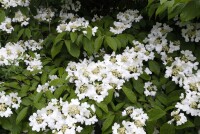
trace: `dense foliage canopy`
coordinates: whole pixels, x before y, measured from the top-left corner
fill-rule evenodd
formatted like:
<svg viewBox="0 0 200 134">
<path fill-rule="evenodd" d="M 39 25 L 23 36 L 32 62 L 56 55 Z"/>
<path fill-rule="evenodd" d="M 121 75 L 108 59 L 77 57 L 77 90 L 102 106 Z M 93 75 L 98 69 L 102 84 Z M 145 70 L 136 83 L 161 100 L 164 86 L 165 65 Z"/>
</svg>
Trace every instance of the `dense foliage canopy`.
<svg viewBox="0 0 200 134">
<path fill-rule="evenodd" d="M 200 24 L 199 19 L 200 0 L 194 0 L 86 0 L 0 0 L 0 133 L 26 134 L 89 134 L 93 133 L 114 134 L 200 134 L 200 128 L 200 59 Z"/>
</svg>

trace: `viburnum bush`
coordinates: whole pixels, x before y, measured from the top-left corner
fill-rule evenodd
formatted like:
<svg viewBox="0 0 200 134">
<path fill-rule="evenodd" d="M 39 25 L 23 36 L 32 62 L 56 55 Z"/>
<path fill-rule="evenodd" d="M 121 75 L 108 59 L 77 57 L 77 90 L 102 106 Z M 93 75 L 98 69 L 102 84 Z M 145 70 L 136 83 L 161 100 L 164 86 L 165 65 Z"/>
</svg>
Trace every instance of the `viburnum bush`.
<svg viewBox="0 0 200 134">
<path fill-rule="evenodd" d="M 0 133 L 5 134 L 98 134 L 194 134 L 200 134 L 200 52 L 200 28 L 199 15 L 200 2 L 196 0 L 103 0 L 99 1 L 91 0 L 86 1 L 66 0 L 0 0 Z"/>
</svg>

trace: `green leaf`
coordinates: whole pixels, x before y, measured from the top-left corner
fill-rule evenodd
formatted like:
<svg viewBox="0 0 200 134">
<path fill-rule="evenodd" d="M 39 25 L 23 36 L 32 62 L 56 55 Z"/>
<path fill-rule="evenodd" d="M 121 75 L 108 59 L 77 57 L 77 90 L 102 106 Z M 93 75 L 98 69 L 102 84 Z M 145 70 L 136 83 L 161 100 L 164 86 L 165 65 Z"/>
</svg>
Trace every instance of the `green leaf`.
<svg viewBox="0 0 200 134">
<path fill-rule="evenodd" d="M 166 0 L 160 0 L 160 4 L 162 5 L 164 3 L 168 1 Z"/>
<path fill-rule="evenodd" d="M 149 69 L 157 75 L 161 74 L 160 73 L 160 66 L 156 61 L 152 61 L 152 60 L 148 62 L 149 66 Z"/>
<path fill-rule="evenodd" d="M 151 80 L 151 76 L 147 74 L 144 72 L 142 72 L 144 73 L 140 75 L 141 78 L 145 80 L 150 81 Z"/>
<path fill-rule="evenodd" d="M 81 132 L 79 133 L 82 134 L 91 134 L 93 130 L 94 129 L 92 125 L 90 126 L 85 126 Z"/>
<path fill-rule="evenodd" d="M 155 3 L 157 4 L 152 4 L 148 9 L 148 16 L 151 18 L 154 14 L 156 10 L 159 6 L 159 3 Z"/>
<path fill-rule="evenodd" d="M 128 39 L 127 39 L 126 35 L 122 34 L 119 35 L 118 34 L 116 38 L 121 42 L 121 47 L 125 48 L 126 47 L 128 43 Z"/>
<path fill-rule="evenodd" d="M 175 127 L 171 124 L 166 123 L 162 125 L 160 129 L 160 134 L 175 134 Z"/>
<path fill-rule="evenodd" d="M 156 11 L 156 17 L 158 14 L 162 14 L 165 10 L 166 12 L 166 9 L 172 7 L 173 3 L 175 2 L 172 1 L 166 1 L 166 2 L 159 6 L 157 10 Z"/>
<path fill-rule="evenodd" d="M 100 108 L 106 113 L 108 113 L 109 112 L 107 104 L 106 104 L 102 102 L 100 103 L 96 103 L 96 105 Z"/>
<path fill-rule="evenodd" d="M 62 40 L 63 40 L 64 36 L 68 33 L 64 32 L 61 32 L 63 33 L 58 34 L 55 39 L 54 42 L 54 44 L 56 44 Z"/>
<path fill-rule="evenodd" d="M 81 35 L 78 35 L 78 37 L 76 41 L 76 43 L 79 47 L 82 43 L 83 41 L 83 34 L 79 34 Z"/>
<path fill-rule="evenodd" d="M 167 94 L 175 90 L 175 89 L 177 85 L 174 83 L 176 82 L 170 81 L 166 84 L 165 89 L 166 87 L 166 92 Z"/>
<path fill-rule="evenodd" d="M 74 44 L 72 44 L 70 40 L 65 40 L 65 44 L 69 53 L 74 57 L 78 58 L 80 54 L 80 48 Z"/>
<path fill-rule="evenodd" d="M 62 77 L 65 71 L 66 70 L 62 67 L 59 67 L 58 69 L 58 73 L 59 77 Z"/>
<path fill-rule="evenodd" d="M 146 130 L 147 134 L 153 134 L 154 130 L 154 128 L 156 125 L 156 121 L 147 121 L 146 124 Z"/>
<path fill-rule="evenodd" d="M 100 36 L 97 38 L 96 39 L 94 43 L 94 46 L 95 52 L 99 52 L 97 51 L 101 48 L 103 41 L 104 37 Z"/>
<path fill-rule="evenodd" d="M 167 98 L 168 102 L 168 104 L 172 103 L 173 102 L 179 101 L 180 100 L 180 96 L 182 92 L 183 94 L 183 90 L 179 89 L 181 90 L 176 90 L 170 93 Z"/>
<path fill-rule="evenodd" d="M 37 93 L 34 98 L 34 103 L 37 103 L 41 98 L 43 94 L 42 92 L 38 93 Z"/>
<path fill-rule="evenodd" d="M 115 41 L 117 45 L 118 50 L 120 50 L 122 46 L 121 47 L 121 43 L 118 38 L 114 37 L 116 38 L 113 38 Z"/>
<path fill-rule="evenodd" d="M 5 19 L 5 14 L 4 10 L 0 10 L 0 23 L 4 21 Z"/>
<path fill-rule="evenodd" d="M 120 102 L 122 103 L 119 103 L 116 105 L 114 110 L 117 111 L 119 111 L 125 104 L 125 102 Z"/>
<path fill-rule="evenodd" d="M 48 76 L 47 72 L 45 71 L 43 71 L 41 78 L 41 84 L 43 85 L 47 82 Z"/>
<path fill-rule="evenodd" d="M 118 50 L 117 49 L 117 44 L 114 38 L 112 37 L 106 36 L 105 39 L 106 42 L 110 48 L 114 51 Z"/>
<path fill-rule="evenodd" d="M 167 5 L 165 4 L 163 4 L 159 6 L 156 11 L 156 16 L 159 14 L 163 13 L 167 8 Z"/>
<path fill-rule="evenodd" d="M 20 87 L 18 82 L 11 82 L 9 83 L 4 83 L 5 86 L 10 87 L 15 89 L 19 89 L 20 91 L 21 87 Z"/>
<path fill-rule="evenodd" d="M 110 116 L 103 122 L 102 131 L 104 131 L 108 129 L 113 123 L 115 118 L 115 115 L 112 115 Z"/>
<path fill-rule="evenodd" d="M 24 31 L 24 29 L 21 29 L 18 33 L 17 38 L 19 41 L 19 38 L 23 35 Z"/>
<path fill-rule="evenodd" d="M 96 114 L 98 118 L 102 118 L 103 114 L 101 109 L 97 106 L 95 107 L 96 109 L 95 114 Z"/>
<path fill-rule="evenodd" d="M 166 95 L 162 93 L 160 93 L 158 92 L 156 96 L 156 97 L 162 104 L 167 105 L 168 104 L 168 100 L 166 99 L 168 99 Z"/>
<path fill-rule="evenodd" d="M 49 90 L 45 92 L 45 94 L 49 100 L 54 99 L 55 98 L 51 91 Z"/>
<path fill-rule="evenodd" d="M 188 120 L 187 122 L 181 125 L 177 126 L 176 125 L 176 129 L 182 129 L 186 128 L 195 127 L 195 126 L 192 122 Z"/>
<path fill-rule="evenodd" d="M 63 44 L 63 41 L 61 41 L 56 44 L 54 44 L 51 50 L 51 55 L 53 59 L 57 54 L 59 54 L 61 52 Z"/>
<path fill-rule="evenodd" d="M 91 40 L 92 34 L 92 30 L 90 26 L 89 28 L 88 26 L 87 31 L 86 37 L 90 40 Z"/>
<path fill-rule="evenodd" d="M 200 1 L 198 0 L 192 0 L 187 4 L 186 5 L 183 9 L 180 15 L 180 17 L 182 21 L 188 21 L 200 16 L 199 8 L 200 6 Z"/>
<path fill-rule="evenodd" d="M 92 41 L 87 38 L 83 38 L 83 47 L 85 51 L 86 51 L 88 55 L 92 55 L 94 51 L 94 46 Z"/>
<path fill-rule="evenodd" d="M 51 86 L 56 86 L 64 84 L 66 81 L 63 79 L 60 78 L 52 80 L 49 84 Z"/>
<path fill-rule="evenodd" d="M 112 89 L 111 88 L 108 92 L 108 96 L 106 96 L 103 102 L 106 104 L 110 103 L 112 101 L 113 97 L 114 90 Z"/>
<path fill-rule="evenodd" d="M 28 98 L 23 98 L 22 100 L 22 104 L 26 106 L 30 106 L 32 103 L 32 101 Z"/>
<path fill-rule="evenodd" d="M 77 33 L 75 32 L 70 32 L 70 37 L 73 44 L 76 40 L 77 38 Z"/>
<path fill-rule="evenodd" d="M 25 30 L 25 34 L 29 39 L 31 36 L 31 30 L 28 28 L 26 28 Z"/>
<path fill-rule="evenodd" d="M 57 88 L 54 93 L 54 96 L 57 98 L 59 98 L 66 88 L 66 86 L 62 86 L 58 88 Z"/>
<path fill-rule="evenodd" d="M 26 107 L 22 109 L 17 116 L 16 120 L 16 124 L 19 124 L 26 116 L 28 111 L 28 107 Z"/>
<path fill-rule="evenodd" d="M 198 126 L 199 128 L 200 124 L 200 117 L 195 117 L 194 122 L 195 126 Z"/>
<path fill-rule="evenodd" d="M 185 5 L 186 4 L 180 3 L 179 3 L 175 5 L 170 8 L 168 8 L 168 19 L 171 19 L 180 14 Z"/>
<path fill-rule="evenodd" d="M 144 83 L 143 82 L 140 78 L 137 80 L 132 79 L 133 83 L 133 86 L 136 91 L 141 94 L 144 94 Z"/>
<path fill-rule="evenodd" d="M 164 116 L 166 113 L 166 112 L 161 109 L 157 108 L 152 108 L 154 109 L 149 110 L 148 114 L 149 118 L 149 121 L 152 121 L 157 120 Z"/>
<path fill-rule="evenodd" d="M 137 99 L 135 93 L 131 90 L 133 89 L 125 86 L 123 86 L 122 89 L 126 96 L 132 103 L 136 103 Z"/>
</svg>

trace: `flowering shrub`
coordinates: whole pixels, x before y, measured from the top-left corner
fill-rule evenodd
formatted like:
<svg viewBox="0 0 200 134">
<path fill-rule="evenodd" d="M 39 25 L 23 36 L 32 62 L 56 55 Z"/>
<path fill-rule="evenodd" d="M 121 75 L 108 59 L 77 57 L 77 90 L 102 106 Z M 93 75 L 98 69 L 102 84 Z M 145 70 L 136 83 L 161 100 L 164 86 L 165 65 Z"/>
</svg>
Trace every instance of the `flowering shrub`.
<svg viewBox="0 0 200 134">
<path fill-rule="evenodd" d="M 176 8 L 180 8 L 182 2 L 183 9 L 191 7 L 194 3 L 199 4 L 199 2 L 185 0 L 181 2 L 175 1 L 158 0 L 140 1 L 104 1 L 100 2 L 90 1 L 60 0 L 56 1 L 52 0 L 41 1 L 35 0 L 0 0 L 0 114 L 0 132 L 5 133 L 20 134 L 24 133 L 33 134 L 37 133 L 42 134 L 89 134 L 94 133 L 113 134 L 200 134 L 200 69 L 199 65 L 200 59 L 200 46 L 198 45 L 200 40 L 200 24 L 198 21 L 199 13 L 191 16 L 184 10 L 179 10 L 181 12 L 175 12 Z M 159 19 L 152 19 L 154 15 L 159 15 Z M 168 14 L 163 15 L 167 9 L 169 10 Z M 187 12 L 191 14 L 192 10 Z"/>
</svg>

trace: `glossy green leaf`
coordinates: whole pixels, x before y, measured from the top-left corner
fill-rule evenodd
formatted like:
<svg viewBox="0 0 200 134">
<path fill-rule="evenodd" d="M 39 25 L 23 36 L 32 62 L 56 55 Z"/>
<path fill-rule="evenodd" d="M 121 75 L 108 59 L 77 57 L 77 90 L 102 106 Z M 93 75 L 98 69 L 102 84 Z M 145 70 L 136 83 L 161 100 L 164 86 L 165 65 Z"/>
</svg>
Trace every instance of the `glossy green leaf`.
<svg viewBox="0 0 200 134">
<path fill-rule="evenodd" d="M 164 110 L 157 108 L 152 108 L 152 109 L 148 111 L 149 121 L 152 121 L 157 120 L 164 116 L 166 113 Z"/>
<path fill-rule="evenodd" d="M 125 86 L 123 86 L 122 89 L 126 96 L 132 103 L 136 103 L 137 99 L 135 94 L 132 90 L 132 89 Z"/>
<path fill-rule="evenodd" d="M 73 43 L 69 40 L 65 40 L 65 44 L 69 53 L 74 57 L 78 58 L 80 54 L 80 48 L 74 44 L 71 44 Z"/>
<path fill-rule="evenodd" d="M 63 41 L 61 41 L 56 44 L 54 44 L 51 50 L 51 54 L 52 58 L 53 58 L 61 52 L 63 45 Z"/>
<path fill-rule="evenodd" d="M 162 125 L 160 129 L 160 134 L 175 134 L 175 127 L 173 125 L 166 123 Z"/>
<path fill-rule="evenodd" d="M 115 115 L 112 115 L 110 116 L 103 122 L 102 131 L 104 131 L 108 129 L 113 123 L 115 118 Z"/>
<path fill-rule="evenodd" d="M 109 47 L 114 51 L 118 50 L 117 49 L 117 44 L 114 38 L 112 37 L 106 36 L 105 39 L 106 42 Z"/>
<path fill-rule="evenodd" d="M 76 32 L 70 32 L 70 37 L 73 44 L 76 40 L 77 38 L 77 36 L 78 36 Z"/>
<path fill-rule="evenodd" d="M 155 61 L 149 61 L 148 64 L 149 64 L 149 68 L 151 71 L 157 75 L 161 74 L 160 73 L 160 65 Z"/>
<path fill-rule="evenodd" d="M 26 116 L 28 112 L 28 109 L 30 108 L 26 107 L 22 109 L 17 116 L 16 120 L 16 124 L 19 124 Z"/>
<path fill-rule="evenodd" d="M 104 37 L 100 36 L 96 38 L 94 44 L 95 53 L 96 52 L 98 52 L 102 45 Z"/>
</svg>

